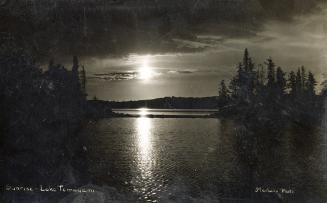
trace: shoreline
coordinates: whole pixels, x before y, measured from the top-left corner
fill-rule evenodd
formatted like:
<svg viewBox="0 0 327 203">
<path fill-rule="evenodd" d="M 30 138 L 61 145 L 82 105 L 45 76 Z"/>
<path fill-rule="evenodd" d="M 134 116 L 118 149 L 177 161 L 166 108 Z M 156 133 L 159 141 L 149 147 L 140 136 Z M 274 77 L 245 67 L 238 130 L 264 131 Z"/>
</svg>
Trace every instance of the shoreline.
<svg viewBox="0 0 327 203">
<path fill-rule="evenodd" d="M 217 116 L 212 114 L 210 115 L 155 115 L 151 114 L 145 115 L 141 115 L 127 114 L 115 113 L 110 117 L 107 118 L 139 118 L 143 117 L 148 118 L 218 118 Z"/>
</svg>

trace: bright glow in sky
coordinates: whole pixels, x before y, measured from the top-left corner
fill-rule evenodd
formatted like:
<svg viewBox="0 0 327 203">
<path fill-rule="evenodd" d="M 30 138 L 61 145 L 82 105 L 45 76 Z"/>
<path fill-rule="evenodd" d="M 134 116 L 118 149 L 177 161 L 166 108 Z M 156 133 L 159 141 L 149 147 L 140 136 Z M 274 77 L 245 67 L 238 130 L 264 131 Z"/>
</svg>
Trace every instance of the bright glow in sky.
<svg viewBox="0 0 327 203">
<path fill-rule="evenodd" d="M 138 78 L 142 80 L 149 80 L 154 76 L 154 72 L 150 64 L 151 61 L 149 60 L 151 59 L 150 55 L 146 55 L 142 57 L 140 57 L 140 62 L 141 62 L 140 66 L 138 70 Z"/>
</svg>

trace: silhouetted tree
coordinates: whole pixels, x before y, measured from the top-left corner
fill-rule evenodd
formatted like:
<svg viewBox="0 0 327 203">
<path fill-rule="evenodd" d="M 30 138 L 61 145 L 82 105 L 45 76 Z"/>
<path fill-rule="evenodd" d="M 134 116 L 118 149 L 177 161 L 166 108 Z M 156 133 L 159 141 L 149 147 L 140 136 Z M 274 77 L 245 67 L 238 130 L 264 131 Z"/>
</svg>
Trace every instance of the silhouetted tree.
<svg viewBox="0 0 327 203">
<path fill-rule="evenodd" d="M 307 76 L 306 75 L 306 71 L 304 67 L 305 66 L 301 66 L 301 79 L 302 91 L 305 91 Z"/>
<path fill-rule="evenodd" d="M 81 89 L 84 95 L 86 96 L 86 84 L 87 80 L 86 77 L 86 72 L 84 66 L 82 66 L 82 69 L 80 75 L 81 85 Z"/>
<path fill-rule="evenodd" d="M 275 79 L 275 65 L 271 58 L 269 58 L 265 63 L 267 67 L 267 86 L 270 91 L 272 91 L 274 89 Z"/>
<path fill-rule="evenodd" d="M 286 83 L 285 74 L 281 68 L 282 67 L 278 67 L 276 73 L 276 87 L 277 95 L 280 99 L 285 93 L 286 87 Z"/>
<path fill-rule="evenodd" d="M 229 91 L 225 84 L 225 82 L 223 79 L 220 84 L 220 86 L 218 98 L 218 106 L 223 106 L 227 104 L 229 100 Z"/>
<path fill-rule="evenodd" d="M 291 71 L 289 74 L 287 87 L 290 89 L 289 91 L 292 98 L 296 98 L 295 97 L 297 93 L 297 89 L 296 76 L 294 72 L 295 71 Z"/>
<path fill-rule="evenodd" d="M 244 50 L 243 61 L 243 65 L 242 63 L 245 72 L 247 72 L 249 70 L 249 66 L 250 60 L 248 49 L 247 48 Z"/>
<path fill-rule="evenodd" d="M 303 91 L 302 80 L 302 76 L 300 68 L 299 68 L 296 75 L 296 95 L 298 98 L 302 95 Z"/>
<path fill-rule="evenodd" d="M 240 94 L 241 84 L 243 81 L 242 75 L 243 71 L 243 68 L 241 63 L 240 63 L 237 68 L 237 75 L 234 77 L 232 79 L 230 83 L 230 86 L 229 86 L 232 91 L 232 97 L 235 99 L 237 99 Z"/>
<path fill-rule="evenodd" d="M 73 61 L 72 72 L 74 75 L 78 75 L 78 71 L 79 67 L 78 57 L 77 56 L 73 56 Z"/>
<path fill-rule="evenodd" d="M 313 74 L 309 71 L 308 76 L 308 77 L 307 81 L 305 85 L 306 85 L 306 90 L 309 97 L 311 98 L 316 95 L 315 91 L 315 87 L 317 84 L 317 83 L 316 79 L 315 79 Z"/>
<path fill-rule="evenodd" d="M 257 73 L 258 72 L 254 71 L 255 66 L 251 58 L 247 49 L 245 49 L 243 58 L 243 62 L 238 65 L 237 71 L 237 75 L 232 79 L 230 84 L 230 88 L 232 91 L 232 97 L 239 103 L 250 103 L 250 102 L 254 95 L 254 92 L 257 81 Z"/>
</svg>

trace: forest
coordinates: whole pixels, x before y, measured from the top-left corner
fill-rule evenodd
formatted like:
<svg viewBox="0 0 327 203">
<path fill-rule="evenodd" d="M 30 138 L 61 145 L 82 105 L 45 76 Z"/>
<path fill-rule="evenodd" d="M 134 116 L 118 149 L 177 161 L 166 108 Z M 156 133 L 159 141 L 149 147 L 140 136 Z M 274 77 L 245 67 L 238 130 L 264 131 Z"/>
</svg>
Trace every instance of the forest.
<svg viewBox="0 0 327 203">
<path fill-rule="evenodd" d="M 228 85 L 224 80 L 221 81 L 218 94 L 218 103 L 220 114 L 227 116 L 236 116 L 244 121 L 252 119 L 255 119 L 261 123 L 264 122 L 289 120 L 306 125 L 314 124 L 318 122 L 322 119 L 324 103 L 324 99 L 327 94 L 326 88 L 322 88 L 320 94 L 317 94 L 316 87 L 318 83 L 313 73 L 302 66 L 295 71 L 285 72 L 281 67 L 276 65 L 270 57 L 262 64 L 256 65 L 250 56 L 248 50 L 245 48 L 243 59 L 239 64 L 237 68 L 237 72 Z"/>
<path fill-rule="evenodd" d="M 22 184 L 34 186 L 46 182 L 50 184 L 56 184 L 69 182 L 71 184 L 80 180 L 78 176 L 81 172 L 74 170 L 81 167 L 82 148 L 80 138 L 76 136 L 83 122 L 85 122 L 86 115 L 85 70 L 79 64 L 77 56 L 73 57 L 73 64 L 70 70 L 61 65 L 50 62 L 47 70 L 42 70 L 33 59 L 20 50 L 3 52 L 0 56 L 0 126 L 1 134 L 0 139 L 1 179 L 3 183 L 12 184 Z M 71 180 L 71 174 L 74 174 L 75 179 Z"/>
</svg>

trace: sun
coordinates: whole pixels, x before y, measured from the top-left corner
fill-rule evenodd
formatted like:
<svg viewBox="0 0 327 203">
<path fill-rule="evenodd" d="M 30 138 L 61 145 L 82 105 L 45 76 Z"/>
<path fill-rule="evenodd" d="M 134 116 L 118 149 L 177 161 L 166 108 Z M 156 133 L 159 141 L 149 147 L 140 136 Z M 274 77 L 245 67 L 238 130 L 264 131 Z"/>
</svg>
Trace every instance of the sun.
<svg viewBox="0 0 327 203">
<path fill-rule="evenodd" d="M 151 56 L 147 55 L 143 57 L 142 56 L 141 63 L 141 64 L 138 71 L 138 78 L 142 80 L 147 80 L 151 79 L 154 75 L 154 73 L 151 69 L 151 66 L 149 65 L 150 61 L 150 57 Z"/>
</svg>

